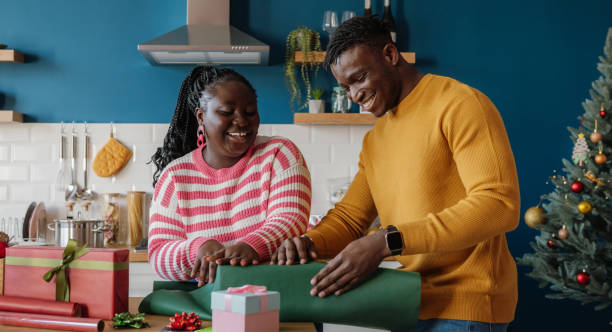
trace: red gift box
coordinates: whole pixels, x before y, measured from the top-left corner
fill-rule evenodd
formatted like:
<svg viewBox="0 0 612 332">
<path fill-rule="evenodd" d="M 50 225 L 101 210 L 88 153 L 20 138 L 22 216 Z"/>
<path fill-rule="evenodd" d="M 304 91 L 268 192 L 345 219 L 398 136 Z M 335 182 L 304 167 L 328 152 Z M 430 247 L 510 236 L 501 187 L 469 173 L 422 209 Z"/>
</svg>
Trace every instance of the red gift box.
<svg viewBox="0 0 612 332">
<path fill-rule="evenodd" d="M 69 301 L 81 304 L 84 316 L 111 320 L 114 314 L 128 311 L 129 285 L 129 249 L 92 249 L 88 248 L 88 253 L 72 261 L 66 269 L 70 294 Z M 7 248 L 7 255 L 5 263 L 4 295 L 34 298 L 39 299 L 56 300 L 55 275 L 50 282 L 43 281 L 43 275 L 53 268 L 61 264 L 64 247 L 23 246 Z"/>
</svg>

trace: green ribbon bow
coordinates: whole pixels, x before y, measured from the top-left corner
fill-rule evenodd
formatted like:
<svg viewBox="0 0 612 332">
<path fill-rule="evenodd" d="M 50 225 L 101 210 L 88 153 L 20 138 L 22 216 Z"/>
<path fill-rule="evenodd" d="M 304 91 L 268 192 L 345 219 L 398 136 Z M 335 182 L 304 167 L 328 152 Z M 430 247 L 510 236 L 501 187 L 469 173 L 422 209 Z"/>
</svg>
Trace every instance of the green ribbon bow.
<svg viewBox="0 0 612 332">
<path fill-rule="evenodd" d="M 61 264 L 46 272 L 42 279 L 49 283 L 55 274 L 56 278 L 56 301 L 69 302 L 70 297 L 69 286 L 69 282 L 66 273 L 66 269 L 72 261 L 86 254 L 88 251 L 84 245 L 78 248 L 76 239 L 70 239 L 67 244 L 67 245 L 62 254 L 62 260 Z"/>
</svg>

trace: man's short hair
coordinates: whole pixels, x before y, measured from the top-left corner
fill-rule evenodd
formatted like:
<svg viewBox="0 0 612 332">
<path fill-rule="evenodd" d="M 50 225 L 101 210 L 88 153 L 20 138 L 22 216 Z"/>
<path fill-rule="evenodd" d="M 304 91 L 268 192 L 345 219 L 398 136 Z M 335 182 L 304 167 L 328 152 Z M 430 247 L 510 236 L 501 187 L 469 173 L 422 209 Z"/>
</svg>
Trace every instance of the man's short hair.
<svg viewBox="0 0 612 332">
<path fill-rule="evenodd" d="M 366 16 L 358 16 L 350 19 L 342 23 L 335 31 L 332 35 L 328 45 L 324 62 L 325 67 L 328 67 L 337 61 L 341 54 L 352 47 L 359 44 L 365 44 L 374 49 L 382 49 L 388 43 L 392 43 L 389 31 L 382 22 L 376 15 L 370 15 Z"/>
</svg>

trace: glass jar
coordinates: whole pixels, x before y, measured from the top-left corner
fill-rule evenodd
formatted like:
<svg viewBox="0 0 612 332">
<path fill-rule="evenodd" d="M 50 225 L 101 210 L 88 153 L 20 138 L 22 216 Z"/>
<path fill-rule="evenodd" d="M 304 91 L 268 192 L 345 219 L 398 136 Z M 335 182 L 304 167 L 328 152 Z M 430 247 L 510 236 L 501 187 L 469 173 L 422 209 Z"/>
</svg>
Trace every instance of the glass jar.
<svg viewBox="0 0 612 332">
<path fill-rule="evenodd" d="M 332 113 L 346 113 L 350 110 L 351 106 L 351 102 L 346 92 L 343 88 L 339 87 L 334 87 L 333 92 L 331 97 L 332 107 Z"/>
</svg>

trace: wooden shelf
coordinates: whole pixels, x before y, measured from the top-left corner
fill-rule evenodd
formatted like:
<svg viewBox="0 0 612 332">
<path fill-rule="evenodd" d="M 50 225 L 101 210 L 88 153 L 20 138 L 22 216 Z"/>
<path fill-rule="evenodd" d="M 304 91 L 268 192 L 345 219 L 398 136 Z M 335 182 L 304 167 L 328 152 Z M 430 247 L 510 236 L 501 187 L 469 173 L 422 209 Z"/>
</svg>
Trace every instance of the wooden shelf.
<svg viewBox="0 0 612 332">
<path fill-rule="evenodd" d="M 0 123 L 23 123 L 23 114 L 10 110 L 0 110 Z"/>
<path fill-rule="evenodd" d="M 360 125 L 374 124 L 376 121 L 376 117 L 369 113 L 319 113 L 315 114 L 307 113 L 294 113 L 294 124 L 317 125 L 345 125 L 349 124 Z"/>
<path fill-rule="evenodd" d="M 21 63 L 25 62 L 24 61 L 24 54 L 18 51 L 11 49 L 0 49 L 0 62 Z"/>
<path fill-rule="evenodd" d="M 402 57 L 409 63 L 414 64 L 416 59 L 416 56 L 414 52 L 401 52 Z M 317 62 L 322 63 L 324 60 L 326 52 L 312 52 L 312 57 L 314 58 L 314 62 Z M 303 62 L 305 57 L 303 52 L 299 51 L 295 51 L 295 63 L 299 63 Z"/>
</svg>

